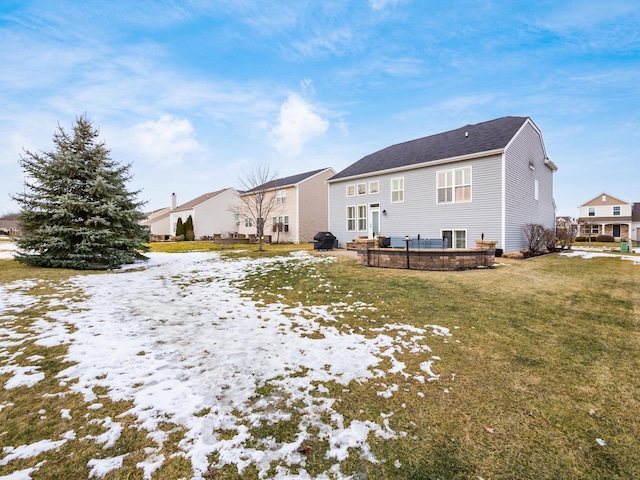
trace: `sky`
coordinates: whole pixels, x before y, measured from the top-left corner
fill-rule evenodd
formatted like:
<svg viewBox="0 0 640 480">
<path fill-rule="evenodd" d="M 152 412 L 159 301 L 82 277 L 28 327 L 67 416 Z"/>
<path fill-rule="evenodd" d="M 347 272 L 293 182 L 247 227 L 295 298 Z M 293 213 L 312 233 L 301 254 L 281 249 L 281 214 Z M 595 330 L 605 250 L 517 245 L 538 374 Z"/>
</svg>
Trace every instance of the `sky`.
<svg viewBox="0 0 640 480">
<path fill-rule="evenodd" d="M 557 215 L 578 216 L 577 206 L 605 192 L 629 202 L 640 202 L 638 183 L 640 176 L 640 4 L 635 0 L 496 1 L 484 0 L 323 0 L 145 1 L 1 0 L 0 11 L 0 215 L 19 210 L 9 196 L 22 190 L 23 176 L 17 161 L 25 149 L 36 152 L 53 150 L 52 137 L 58 125 L 69 131 L 76 118 L 85 113 L 98 129 L 114 160 L 132 165 L 130 190 L 139 190 L 147 211 L 166 207 L 174 191 L 180 205 L 200 195 L 226 187 L 238 188 L 245 171 L 264 163 L 281 177 L 327 167 L 340 171 L 361 158 L 390 145 L 505 116 L 529 116 L 541 130 L 548 156 L 560 168 L 553 177 Z"/>
<path fill-rule="evenodd" d="M 196 479 L 208 470 L 210 454 L 217 453 L 218 465 L 233 464 L 241 471 L 253 463 L 262 478 L 310 480 L 303 454 L 297 452 L 308 442 L 327 441 L 331 469 L 312 478 L 348 479 L 339 466 L 352 451 L 372 462 L 398 462 L 397 458 L 375 458 L 368 442 L 377 437 L 388 439 L 408 435 L 394 428 L 393 406 L 384 402 L 404 387 L 397 384 L 398 378 L 417 387 L 416 402 L 427 401 L 434 392 L 457 388 L 454 375 L 439 375 L 441 344 L 455 341 L 459 327 L 426 324 L 421 327 L 399 323 L 345 290 L 341 302 L 319 305 L 304 301 L 295 306 L 283 304 L 278 289 L 265 289 L 254 302 L 242 282 L 250 275 L 270 276 L 277 270 L 316 272 L 315 265 L 336 260 L 330 257 L 313 257 L 304 251 L 284 257 L 221 260 L 218 254 L 201 252 L 180 254 L 151 253 L 146 269 L 137 264 L 123 273 L 78 276 L 46 298 L 49 322 L 41 319 L 24 328 L 5 321 L 0 342 L 0 373 L 11 375 L 2 388 L 31 387 L 46 378 L 40 364 L 42 356 L 9 355 L 6 349 L 31 340 L 43 347 L 67 346 L 68 368 L 56 374 L 62 385 L 82 394 L 93 412 L 91 423 L 101 424 L 106 431 L 95 438 L 80 430 L 67 430 L 61 438 L 45 438 L 28 445 L 4 446 L 0 466 L 62 446 L 65 442 L 94 440 L 112 448 L 124 428 L 119 417 L 101 416 L 102 399 L 94 394 L 94 387 L 104 388 L 112 401 L 123 400 L 133 403 L 127 414 L 136 418 L 132 426 L 143 430 L 160 445 L 168 438 L 167 421 L 183 427 L 186 439 L 180 442 L 180 450 L 191 461 Z M 370 384 L 381 398 L 383 412 L 346 419 L 335 406 L 335 384 L 347 388 L 351 381 Z M 0 315 L 18 316 L 35 302 L 30 287 L 49 285 L 47 280 L 29 280 L 0 285 Z M 293 441 L 261 443 L 247 427 L 290 420 L 291 405 L 299 405 L 300 420 Z M 152 447 L 137 465 L 148 479 L 168 459 Z M 96 474 L 122 466 L 122 456 L 89 460 L 89 465 Z M 79 411 L 55 409 L 55 403 L 41 415 L 62 420 L 79 415 Z M 345 315 L 368 319 L 369 331 L 344 324 Z M 411 351 L 424 361 L 409 367 L 396 356 Z M 317 275 L 317 288 L 340 293 L 342 288 Z M 189 301 L 165 302 L 168 296 Z M 268 386 L 274 387 L 270 396 L 262 394 Z M 13 403 L 0 405 L 11 412 Z M 41 466 L 33 458 L 31 470 Z"/>
</svg>

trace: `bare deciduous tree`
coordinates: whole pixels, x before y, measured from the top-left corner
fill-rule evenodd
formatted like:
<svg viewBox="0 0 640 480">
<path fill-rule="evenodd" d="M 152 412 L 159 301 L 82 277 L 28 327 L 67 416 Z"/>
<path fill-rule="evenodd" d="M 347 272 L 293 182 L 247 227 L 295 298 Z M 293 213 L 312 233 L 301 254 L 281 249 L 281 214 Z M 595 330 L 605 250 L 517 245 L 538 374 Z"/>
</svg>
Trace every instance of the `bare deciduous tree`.
<svg viewBox="0 0 640 480">
<path fill-rule="evenodd" d="M 567 216 L 568 217 L 558 217 L 556 220 L 556 233 L 557 243 L 563 250 L 566 248 L 571 249 L 573 242 L 574 242 L 578 232 L 578 224 L 575 219 Z"/>
<path fill-rule="evenodd" d="M 265 226 L 266 220 L 282 206 L 277 203 L 276 192 L 278 185 L 277 172 L 272 171 L 269 165 L 264 163 L 254 165 L 251 169 L 244 171 L 239 181 L 240 186 L 243 191 L 240 196 L 239 212 L 242 216 L 247 217 L 252 219 L 257 228 L 257 234 L 259 245 L 259 251 L 263 251 L 263 245 Z"/>
</svg>

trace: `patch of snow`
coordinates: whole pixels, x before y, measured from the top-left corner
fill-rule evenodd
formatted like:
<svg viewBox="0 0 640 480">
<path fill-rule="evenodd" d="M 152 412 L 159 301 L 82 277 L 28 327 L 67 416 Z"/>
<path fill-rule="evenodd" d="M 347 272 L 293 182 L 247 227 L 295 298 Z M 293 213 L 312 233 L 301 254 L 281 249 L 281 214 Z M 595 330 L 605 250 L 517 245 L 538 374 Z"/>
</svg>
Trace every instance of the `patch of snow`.
<svg viewBox="0 0 640 480">
<path fill-rule="evenodd" d="M 104 459 L 93 459 L 89 460 L 87 466 L 91 468 L 88 478 L 104 478 L 107 474 L 113 470 L 121 468 L 123 464 L 124 458 L 129 454 L 125 454 L 117 457 L 110 458 Z"/>
<path fill-rule="evenodd" d="M 16 244 L 11 242 L 0 242 L 0 259 L 13 259 L 18 249 Z"/>
<path fill-rule="evenodd" d="M 138 464 L 148 479 L 166 460 L 158 452 L 167 436 L 161 427 L 168 421 L 180 426 L 186 433 L 180 447 L 193 466 L 197 478 L 210 468 L 208 457 L 217 453 L 218 465 L 233 464 L 241 471 L 249 465 L 255 465 L 262 478 L 277 461 L 279 478 L 293 478 L 286 465 L 304 466 L 304 457 L 297 451 L 319 431 L 330 446 L 327 456 L 341 463 L 353 448 L 370 462 L 378 462 L 366 441 L 370 433 L 381 438 L 397 438 L 386 418 L 382 421 L 347 421 L 335 411 L 327 383 L 383 382 L 386 375 L 398 373 L 409 379 L 425 381 L 421 373 L 405 372 L 406 365 L 394 357 L 401 352 L 432 352 L 426 342 L 434 336 L 452 336 L 448 329 L 434 324 L 421 327 L 389 323 L 375 330 L 375 336 L 337 329 L 337 317 L 347 312 L 374 311 L 375 306 L 362 302 L 307 306 L 252 300 L 242 284 L 249 275 L 266 275 L 279 268 L 293 269 L 333 260 L 328 257 L 314 257 L 304 252 L 287 257 L 224 259 L 214 252 L 175 254 L 151 253 L 147 264 L 122 271 L 73 277 L 67 284 L 68 291 L 77 291 L 82 301 L 68 300 L 66 308 L 48 311 L 51 322 L 35 322 L 32 327 L 38 342 L 48 345 L 69 345 L 65 360 L 73 364 L 58 375 L 61 384 L 84 395 L 85 401 L 96 402 L 94 387 L 105 387 L 111 400 L 132 401 L 133 407 L 123 414 L 137 417 L 136 427 L 145 430 L 158 447 L 147 452 L 148 458 Z M 298 434 L 292 443 L 263 442 L 255 446 L 248 426 L 290 419 L 289 405 L 296 405 L 301 417 Z M 27 308 L 31 301 L 17 282 L 0 287 L 0 310 Z M 122 457 L 90 461 L 91 477 L 100 477 L 122 464 Z M 108 431 L 95 439 L 107 447 L 116 441 L 123 427 L 109 418 L 102 424 Z M 343 479 L 338 463 L 316 478 Z M 431 371 L 433 359 L 420 365 L 433 381 L 440 377 Z M 235 432 L 235 436 L 220 438 L 215 431 Z M 273 393 L 265 397 L 256 392 L 265 386 Z M 389 371 L 380 369 L 387 359 L 392 363 Z M 398 388 L 396 384 L 383 389 L 390 394 Z M 101 408 L 101 403 L 93 403 L 89 409 Z"/>
<path fill-rule="evenodd" d="M 18 447 L 9 446 L 3 447 L 3 453 L 8 455 L 1 460 L 0 461 L 0 466 L 5 466 L 10 462 L 17 459 L 24 459 L 34 457 L 42 453 L 58 448 L 67 442 L 67 440 L 53 441 L 47 439 L 28 445 L 22 445 Z"/>
<path fill-rule="evenodd" d="M 582 249 L 569 252 L 563 252 L 558 255 L 571 258 L 578 257 L 588 259 L 603 257 L 608 258 L 617 258 L 623 260 L 631 261 L 635 264 L 640 264 L 640 256 L 623 255 L 611 253 L 606 253 L 601 251 L 597 251 Z"/>
<path fill-rule="evenodd" d="M 606 442 L 602 439 L 601 438 L 597 438 L 595 439 L 597 444 L 601 446 L 606 446 Z"/>
</svg>

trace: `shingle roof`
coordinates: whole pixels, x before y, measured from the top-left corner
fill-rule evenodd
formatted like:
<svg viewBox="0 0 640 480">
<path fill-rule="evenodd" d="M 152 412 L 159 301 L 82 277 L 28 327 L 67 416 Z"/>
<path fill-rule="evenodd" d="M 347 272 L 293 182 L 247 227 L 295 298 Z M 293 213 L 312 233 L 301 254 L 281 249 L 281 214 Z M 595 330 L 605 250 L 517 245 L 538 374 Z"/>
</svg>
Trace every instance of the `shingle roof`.
<svg viewBox="0 0 640 480">
<path fill-rule="evenodd" d="M 312 171 L 295 175 L 273 180 L 269 182 L 262 184 L 242 193 L 245 194 L 252 193 L 252 192 L 260 190 L 260 191 L 273 189 L 276 188 L 282 188 L 295 185 L 323 171 L 327 170 L 327 168 L 324 168 Z"/>
<path fill-rule="evenodd" d="M 229 189 L 225 188 L 220 190 L 204 194 L 189 201 L 179 206 L 171 212 L 176 212 L 178 211 L 190 209 L 216 196 Z"/>
<path fill-rule="evenodd" d="M 502 149 L 506 147 L 509 142 L 529 117 L 503 117 L 497 119 L 463 127 L 453 130 L 394 145 L 364 157 L 332 177 L 329 181 L 381 171 L 417 165 L 429 162 Z"/>
</svg>

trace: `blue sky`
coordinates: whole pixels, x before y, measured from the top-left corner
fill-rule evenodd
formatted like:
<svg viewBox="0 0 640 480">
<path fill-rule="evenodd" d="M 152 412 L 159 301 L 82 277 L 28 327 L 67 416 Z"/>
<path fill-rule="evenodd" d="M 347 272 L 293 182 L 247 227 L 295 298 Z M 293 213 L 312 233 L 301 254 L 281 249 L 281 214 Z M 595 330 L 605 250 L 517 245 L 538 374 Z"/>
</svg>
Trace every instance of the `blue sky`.
<svg viewBox="0 0 640 480">
<path fill-rule="evenodd" d="M 52 136 L 58 124 L 69 130 L 75 118 L 84 113 L 95 123 L 115 160 L 133 164 L 131 189 L 140 189 L 149 210 L 166 206 L 173 191 L 181 204 L 203 193 L 238 184 L 243 172 L 262 161 L 284 176 L 329 166 L 338 171 L 366 155 L 393 144 L 508 115 L 530 116 L 542 131 L 548 155 L 559 167 L 553 188 L 559 215 L 577 215 L 577 206 L 604 191 L 625 200 L 640 202 L 640 4 L 635 0 L 536 1 L 346 0 L 111 1 L 1 0 L 0 13 L 0 214 L 18 210 L 8 195 L 23 188 L 18 159 L 23 148 L 42 152 L 53 149 Z"/>
</svg>

